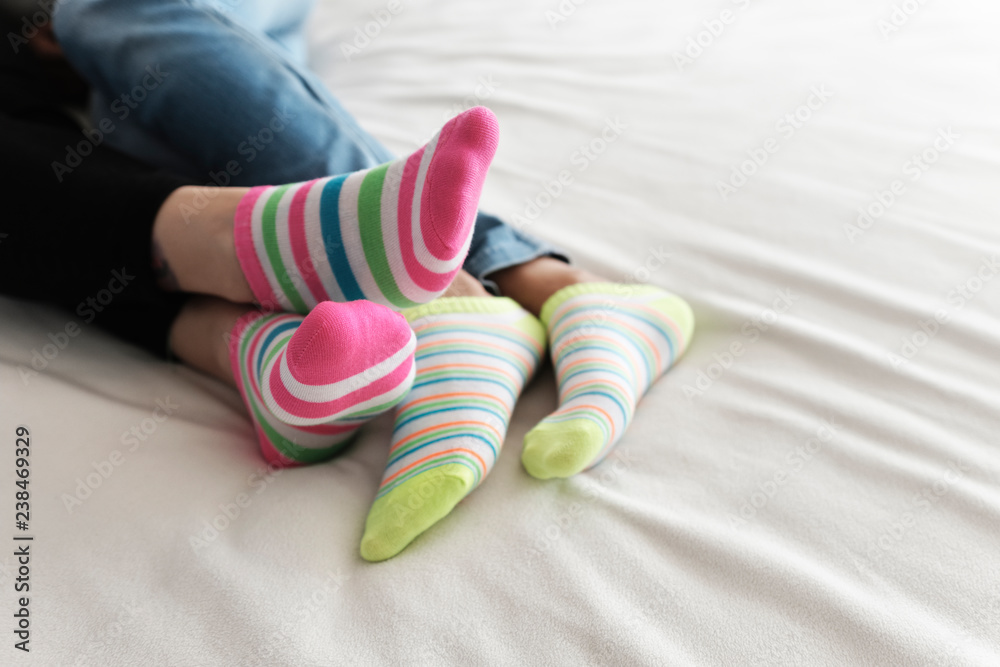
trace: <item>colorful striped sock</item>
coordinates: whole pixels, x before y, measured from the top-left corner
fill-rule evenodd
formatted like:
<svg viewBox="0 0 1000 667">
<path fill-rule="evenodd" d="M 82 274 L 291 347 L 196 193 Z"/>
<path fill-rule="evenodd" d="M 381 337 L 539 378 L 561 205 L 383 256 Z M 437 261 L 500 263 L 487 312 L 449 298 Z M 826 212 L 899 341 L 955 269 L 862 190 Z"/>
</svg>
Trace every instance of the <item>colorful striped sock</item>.
<svg viewBox="0 0 1000 667">
<path fill-rule="evenodd" d="M 568 477 L 597 464 L 608 454 L 627 429 L 637 404 L 649 388 L 685 350 L 694 330 L 694 317 L 689 305 L 681 298 L 651 286 L 604 283 L 584 283 L 558 290 L 543 306 L 541 317 L 547 328 L 559 391 L 559 409 L 544 419 L 525 436 L 522 461 L 528 473 L 537 478 Z"/>
<path fill-rule="evenodd" d="M 539 321 L 509 298 L 485 297 L 444 298 L 405 312 L 417 336 L 416 381 L 405 402 L 397 410 L 389 459 L 362 538 L 360 555 L 371 562 L 393 557 L 424 531 L 446 515 L 485 478 L 492 468 L 503 443 L 515 401 L 537 367 L 545 346 L 545 332 Z"/>
<path fill-rule="evenodd" d="M 427 145 L 407 157 L 371 169 L 296 184 L 253 188 L 240 202 L 235 217 L 235 244 L 239 261 L 256 300 L 263 306 L 304 314 L 321 302 L 367 300 L 400 310 L 428 302 L 444 292 L 462 265 L 468 250 L 482 187 L 499 139 L 495 115 L 478 106 L 449 121 Z"/>
<path fill-rule="evenodd" d="M 287 466 L 318 462 L 334 456 L 364 423 L 398 404 L 412 385 L 415 369 L 413 358 L 416 340 L 403 316 L 368 301 L 345 304 L 323 302 L 306 317 L 293 314 L 266 315 L 255 311 L 240 318 L 230 333 L 230 359 L 237 385 L 250 414 L 265 458 L 274 465 Z"/>
</svg>

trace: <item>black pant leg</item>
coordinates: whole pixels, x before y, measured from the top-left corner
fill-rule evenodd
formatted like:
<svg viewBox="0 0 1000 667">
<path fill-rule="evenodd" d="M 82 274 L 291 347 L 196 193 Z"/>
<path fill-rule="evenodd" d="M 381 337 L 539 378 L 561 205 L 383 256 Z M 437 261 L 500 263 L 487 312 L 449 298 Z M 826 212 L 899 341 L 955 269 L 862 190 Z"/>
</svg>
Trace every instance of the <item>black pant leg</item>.
<svg viewBox="0 0 1000 667">
<path fill-rule="evenodd" d="M 159 290 L 152 268 L 151 246 L 152 226 L 160 206 L 170 193 L 186 183 L 181 179 L 154 170 L 112 149 L 96 146 L 67 173 L 52 164 L 66 164 L 67 145 L 76 150 L 90 143 L 77 127 L 57 120 L 31 121 L 0 114 L 0 189 L 3 195 L 0 222 L 0 294 L 52 303 L 70 310 L 82 326 L 94 323 L 161 356 L 167 354 L 167 333 L 186 297 Z"/>
</svg>

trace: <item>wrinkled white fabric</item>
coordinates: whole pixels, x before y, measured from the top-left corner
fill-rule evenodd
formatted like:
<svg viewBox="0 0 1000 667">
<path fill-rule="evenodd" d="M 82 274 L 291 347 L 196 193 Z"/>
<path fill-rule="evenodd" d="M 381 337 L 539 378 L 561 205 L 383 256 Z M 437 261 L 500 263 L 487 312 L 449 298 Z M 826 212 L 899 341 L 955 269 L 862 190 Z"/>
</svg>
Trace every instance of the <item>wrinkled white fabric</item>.
<svg viewBox="0 0 1000 667">
<path fill-rule="evenodd" d="M 413 149 L 459 109 L 477 102 L 493 108 L 503 133 L 482 206 L 566 247 L 580 264 L 619 280 L 641 280 L 676 291 L 692 302 L 699 326 L 689 354 L 648 394 L 615 457 L 570 481 L 536 482 L 519 467 L 521 437 L 556 404 L 549 369 L 522 398 L 496 469 L 481 488 L 395 559 L 372 566 L 359 559 L 358 542 L 387 454 L 391 418 L 380 419 L 337 461 L 267 477 L 236 392 L 86 329 L 39 374 L 22 383 L 19 372 L 71 315 L 9 300 L 0 301 L 0 378 L 5 496 L 13 513 L 13 425 L 32 428 L 32 652 L 24 664 L 511 665 L 995 665 L 1000 654 L 1000 299 L 997 179 L 1000 172 L 999 9 L 987 1 L 902 3 L 916 12 L 893 15 L 893 2 L 586 2 L 411 0 L 349 61 L 343 49 L 384 4 L 330 2 L 317 9 L 310 42 L 315 66 L 361 123 L 399 152 Z M 12 619 L 14 548 L 2 550 L 0 610 Z"/>
</svg>

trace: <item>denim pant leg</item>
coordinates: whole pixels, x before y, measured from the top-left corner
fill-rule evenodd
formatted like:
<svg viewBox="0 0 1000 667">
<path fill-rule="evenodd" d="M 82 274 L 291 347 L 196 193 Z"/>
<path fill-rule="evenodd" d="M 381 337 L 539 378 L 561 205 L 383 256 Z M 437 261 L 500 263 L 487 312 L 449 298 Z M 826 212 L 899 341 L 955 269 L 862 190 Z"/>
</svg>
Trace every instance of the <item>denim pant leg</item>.
<svg viewBox="0 0 1000 667">
<path fill-rule="evenodd" d="M 55 15 L 55 29 L 69 60 L 99 91 L 96 121 L 106 120 L 115 128 L 104 137 L 110 146 L 200 182 L 244 186 L 293 182 L 369 168 L 393 159 L 392 153 L 364 130 L 302 62 L 302 27 L 313 0 L 286 0 L 283 4 L 267 0 L 60 0 Z M 553 248 L 515 230 L 493 216 L 479 214 L 465 268 L 480 279 L 494 271 L 545 255 L 561 256 Z"/>
<path fill-rule="evenodd" d="M 553 257 L 568 263 L 569 259 L 565 253 L 556 247 L 526 234 L 505 223 L 495 216 L 487 213 L 479 212 L 477 217 L 468 255 L 463 265 L 463 269 L 476 278 L 493 294 L 502 294 L 496 283 L 488 279 L 489 275 L 498 270 L 521 264 L 540 257 Z"/>
<path fill-rule="evenodd" d="M 371 167 L 390 159 L 392 154 L 366 133 L 289 48 L 272 38 L 256 8 L 274 4 L 244 0 L 228 10 L 218 9 L 228 0 L 60 0 L 53 23 L 68 59 L 99 91 L 107 106 L 97 113 L 116 127 L 105 135 L 105 142 L 140 159 L 150 159 L 146 149 L 151 143 L 172 149 L 186 165 L 180 174 L 204 183 L 220 181 L 212 176 L 225 172 L 231 185 L 256 185 L 292 182 Z M 304 15 L 311 3 L 292 1 Z"/>
</svg>

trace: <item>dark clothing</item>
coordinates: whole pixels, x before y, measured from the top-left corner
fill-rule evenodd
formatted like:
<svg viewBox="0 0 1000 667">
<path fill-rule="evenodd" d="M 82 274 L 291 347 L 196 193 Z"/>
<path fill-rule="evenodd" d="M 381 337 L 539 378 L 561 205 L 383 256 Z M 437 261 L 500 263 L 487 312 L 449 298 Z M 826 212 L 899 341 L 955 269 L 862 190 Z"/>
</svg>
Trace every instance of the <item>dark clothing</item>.
<svg viewBox="0 0 1000 667">
<path fill-rule="evenodd" d="M 151 255 L 152 226 L 160 206 L 170 193 L 189 181 L 152 168 L 104 145 L 100 131 L 84 133 L 66 110 L 71 104 L 80 102 L 86 88 L 59 73 L 24 46 L 16 53 L 11 49 L 0 49 L 0 190 L 4 194 L 0 215 L 0 294 L 42 301 L 69 309 L 81 328 L 93 323 L 160 356 L 168 355 L 168 331 L 184 302 L 186 296 L 157 289 Z M 10 26 L 0 25 L 1 34 L 9 34 Z"/>
</svg>

